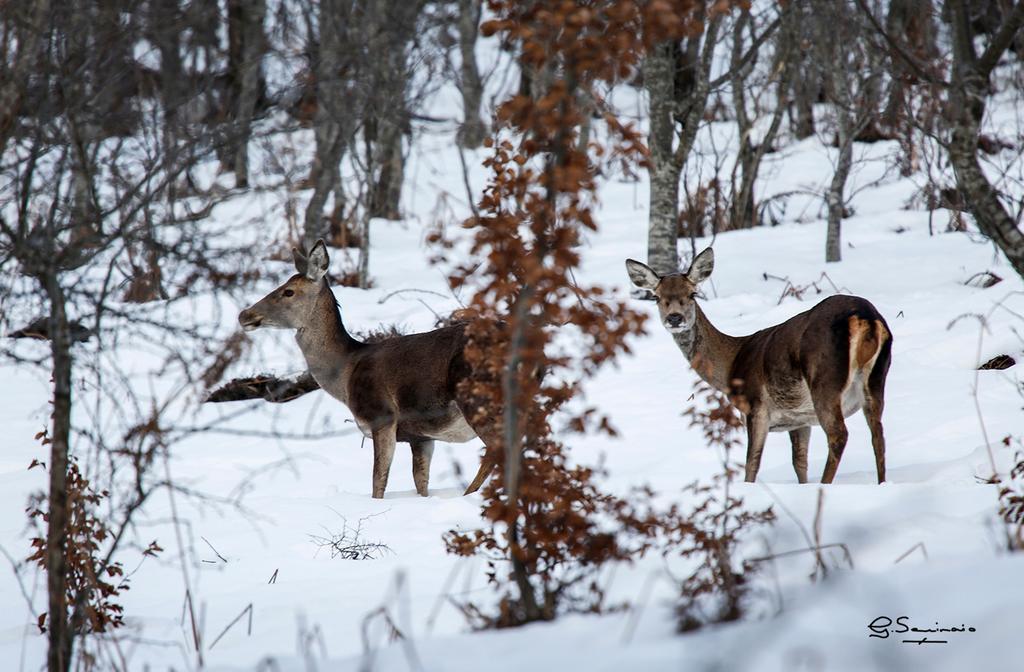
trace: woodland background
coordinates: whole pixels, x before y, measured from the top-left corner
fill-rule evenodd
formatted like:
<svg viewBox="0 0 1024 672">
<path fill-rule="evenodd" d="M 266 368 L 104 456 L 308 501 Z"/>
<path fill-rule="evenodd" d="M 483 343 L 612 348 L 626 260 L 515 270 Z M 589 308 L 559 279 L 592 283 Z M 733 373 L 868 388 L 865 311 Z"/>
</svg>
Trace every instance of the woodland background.
<svg viewBox="0 0 1024 672">
<path fill-rule="evenodd" d="M 0 660 L 23 669 L 506 669 L 525 665 L 729 669 L 944 669 L 1020 663 L 1020 641 L 998 615 L 1018 602 L 1024 495 L 1020 437 L 1024 251 L 1024 2 L 945 0 L 739 2 L 691 0 L 389 1 L 313 0 L 40 0 L 0 4 L 0 357 L 3 370 L 0 545 L 11 569 L 1 583 Z M 875 302 L 893 326 L 896 346 L 887 419 L 891 484 L 870 486 L 870 455 L 857 417 L 835 487 L 796 486 L 781 443 L 767 452 L 761 485 L 741 484 L 742 424 L 724 399 L 700 386 L 642 296 L 631 296 L 621 260 L 630 255 L 671 273 L 712 242 L 719 260 L 704 308 L 729 333 L 748 333 L 791 316 L 828 293 L 855 292 Z M 504 422 L 504 466 L 478 497 L 453 497 L 479 459 L 479 445 L 451 447 L 435 459 L 436 496 L 421 501 L 403 490 L 395 463 L 396 495 L 379 507 L 368 500 L 369 462 L 342 406 L 309 387 L 291 337 L 238 332 L 235 314 L 289 275 L 290 248 L 323 238 L 331 245 L 333 281 L 348 325 L 376 337 L 473 317 L 475 384 L 486 411 Z M 923 628 L 974 623 L 979 633 L 923 652 L 868 638 L 868 622 L 908 612 Z M 219 405 L 209 398 L 234 378 L 305 383 L 301 398 L 271 404 L 253 393 Z M 812 472 L 824 461 L 820 435 L 812 437 Z"/>
</svg>

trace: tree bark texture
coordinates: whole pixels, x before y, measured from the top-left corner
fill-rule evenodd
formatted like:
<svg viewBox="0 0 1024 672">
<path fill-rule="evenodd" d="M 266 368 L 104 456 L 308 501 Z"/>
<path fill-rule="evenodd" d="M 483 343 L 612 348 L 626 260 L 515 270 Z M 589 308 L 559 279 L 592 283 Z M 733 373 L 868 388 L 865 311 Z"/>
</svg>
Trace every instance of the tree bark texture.
<svg viewBox="0 0 1024 672">
<path fill-rule="evenodd" d="M 679 268 L 678 250 L 679 182 L 682 169 L 695 140 L 706 107 L 710 89 L 709 74 L 722 15 L 718 14 L 709 20 L 703 35 L 688 38 L 683 46 L 676 42 L 666 42 L 655 45 L 648 53 L 644 63 L 644 83 L 650 102 L 650 123 L 649 146 L 651 153 L 648 244 L 648 265 L 659 273 L 677 272 Z"/>
<path fill-rule="evenodd" d="M 678 271 L 679 263 L 677 246 L 678 230 L 678 198 L 681 167 L 676 161 L 673 151 L 673 140 L 675 136 L 675 53 L 677 46 L 672 43 L 657 44 L 648 54 L 644 64 L 644 84 L 650 100 L 650 124 L 649 147 L 651 155 L 648 240 L 647 253 L 647 264 L 661 275 Z"/>
<path fill-rule="evenodd" d="M 266 0 L 247 0 L 243 5 L 239 16 L 241 39 L 241 44 L 238 48 L 239 58 L 234 76 L 238 77 L 236 107 L 234 111 L 235 131 L 233 165 L 237 186 L 243 188 L 248 187 L 248 145 L 251 134 L 251 128 L 260 89 L 262 59 L 265 49 L 264 22 L 266 11 Z"/>
<path fill-rule="evenodd" d="M 487 132 L 487 125 L 482 121 L 480 108 L 483 95 L 483 86 L 476 60 L 475 51 L 481 14 L 482 0 L 458 0 L 458 25 L 460 59 L 460 90 L 463 101 L 464 118 L 457 137 L 460 146 L 467 149 L 474 149 L 480 146 Z"/>
<path fill-rule="evenodd" d="M 314 122 L 316 149 L 312 172 L 314 190 L 305 213 L 303 231 L 305 248 L 310 250 L 317 240 L 327 235 L 323 212 L 327 197 L 336 186 L 339 178 L 339 165 L 347 143 L 346 133 L 343 127 L 345 88 L 342 79 L 342 52 L 344 44 L 343 33 L 348 13 L 346 0 L 322 0 L 319 14 L 320 38 L 316 64 L 317 107 Z"/>
<path fill-rule="evenodd" d="M 66 596 L 67 575 L 66 552 L 68 517 L 67 476 L 71 419 L 72 389 L 71 381 L 72 371 L 71 338 L 65 303 L 65 295 L 57 277 L 56 268 L 45 275 L 44 284 L 50 303 L 50 329 L 54 397 L 50 441 L 47 546 L 46 564 L 48 600 L 48 672 L 65 672 L 70 669 L 73 637 L 68 620 Z"/>
<path fill-rule="evenodd" d="M 985 174 L 978 160 L 978 143 L 992 71 L 1004 51 L 1010 47 L 1024 24 L 1024 1 L 1019 0 L 1000 28 L 996 32 L 982 56 L 976 54 L 968 9 L 962 0 L 949 0 L 947 6 L 953 31 L 953 67 L 946 112 L 951 125 L 951 138 L 948 150 L 959 190 L 963 193 L 978 228 L 997 245 L 1017 273 L 1024 278 L 1024 234 L 1000 198 L 999 193 Z"/>
<path fill-rule="evenodd" d="M 789 73 L 793 70 L 791 63 L 796 34 L 793 18 L 795 14 L 791 6 L 783 9 L 783 29 L 778 33 L 775 49 L 776 54 L 771 77 L 777 80 L 776 88 L 778 96 L 768 129 L 756 147 L 751 140 L 755 120 L 749 117 L 745 92 L 749 75 L 753 65 L 742 66 L 743 32 L 751 26 L 751 15 L 745 11 L 734 25 L 730 70 L 732 74 L 731 84 L 736 120 L 740 138 L 740 148 L 736 164 L 740 173 L 740 182 L 737 188 L 734 169 L 730 224 L 734 228 L 749 228 L 758 225 L 757 209 L 754 188 L 762 160 L 777 136 L 787 104 L 787 98 L 791 85 Z"/>
</svg>

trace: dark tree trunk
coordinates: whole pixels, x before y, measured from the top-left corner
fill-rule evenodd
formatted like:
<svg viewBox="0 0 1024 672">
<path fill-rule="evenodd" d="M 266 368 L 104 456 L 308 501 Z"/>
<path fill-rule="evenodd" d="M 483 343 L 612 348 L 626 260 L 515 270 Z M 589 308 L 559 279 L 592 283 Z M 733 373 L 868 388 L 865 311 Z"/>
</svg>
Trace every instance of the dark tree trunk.
<svg viewBox="0 0 1024 672">
<path fill-rule="evenodd" d="M 402 187 L 404 180 L 404 169 L 405 159 L 402 149 L 403 134 L 398 126 L 392 124 L 385 127 L 377 138 L 375 150 L 378 157 L 379 167 L 378 177 L 371 193 L 370 216 L 394 220 L 400 219 L 400 200 Z"/>
<path fill-rule="evenodd" d="M 882 127 L 896 134 L 901 146 L 900 167 L 901 175 L 909 176 L 918 170 L 918 150 L 913 138 L 914 128 L 909 108 L 910 102 L 910 88 L 916 81 L 915 73 L 900 56 L 889 49 L 890 83 L 885 106 L 880 118 Z M 935 39 L 936 30 L 934 25 L 932 0 L 892 0 L 887 14 L 885 27 L 888 34 L 898 40 L 923 64 L 932 63 L 938 55 Z"/>
<path fill-rule="evenodd" d="M 959 190 L 963 195 L 979 229 L 997 245 L 1017 273 L 1024 278 L 1024 234 L 1001 200 L 998 192 L 985 175 L 978 161 L 978 141 L 990 84 L 990 75 L 1002 54 L 1011 46 L 1014 37 L 1024 24 L 1024 1 L 1018 0 L 1014 9 L 995 33 L 984 53 L 979 57 L 974 50 L 974 37 L 968 12 L 962 0 L 949 0 L 948 6 L 953 34 L 953 67 L 946 112 L 951 128 L 951 139 L 948 150 Z"/>
<path fill-rule="evenodd" d="M 370 56 L 368 67 L 373 93 L 364 112 L 364 136 L 366 140 L 366 162 L 369 194 L 367 199 L 368 211 L 364 222 L 360 250 L 359 277 L 360 287 L 368 287 L 368 262 L 370 231 L 370 218 L 377 217 L 396 219 L 400 217 L 400 199 L 404 178 L 404 155 L 402 151 L 403 138 L 409 131 L 408 97 L 412 75 L 408 61 L 411 46 L 415 38 L 418 19 L 424 6 L 422 0 L 410 0 L 409 2 L 377 5 L 367 12 L 367 26 L 371 36 L 367 50 Z"/>
<path fill-rule="evenodd" d="M 482 0 L 458 0 L 458 24 L 460 58 L 460 90 L 463 101 L 464 120 L 459 130 L 457 140 L 462 147 L 472 150 L 481 144 L 487 132 L 487 126 L 481 119 L 480 110 L 483 93 L 483 87 L 476 60 L 475 51 L 481 14 Z"/>
<path fill-rule="evenodd" d="M 822 90 L 821 71 L 819 67 L 813 46 L 812 32 L 814 21 L 808 1 L 793 2 L 792 9 L 796 35 L 792 48 L 796 51 L 796 63 L 794 67 L 799 74 L 793 78 L 792 104 L 796 111 L 791 116 L 791 129 L 798 140 L 814 136 L 816 132 L 814 113 L 814 106 L 820 99 Z"/>
<path fill-rule="evenodd" d="M 751 140 L 755 120 L 749 117 L 745 92 L 752 64 L 742 66 L 743 52 L 743 32 L 751 26 L 751 15 L 745 11 L 734 25 L 730 70 L 732 74 L 731 84 L 736 120 L 740 138 L 740 148 L 736 163 L 740 172 L 740 180 L 737 188 L 734 170 L 730 222 L 731 228 L 749 228 L 758 225 L 757 209 L 754 188 L 762 160 L 777 136 L 787 104 L 788 91 L 791 87 L 789 74 L 793 69 L 791 62 L 796 33 L 793 19 L 794 11 L 791 7 L 783 9 L 784 29 L 778 33 L 774 66 L 771 70 L 778 76 L 776 106 L 767 130 L 759 145 L 754 146 Z"/>
<path fill-rule="evenodd" d="M 146 35 L 157 45 L 160 55 L 160 93 L 164 107 L 165 123 L 168 127 L 168 134 L 173 137 L 177 135 L 176 125 L 184 95 L 183 67 L 180 50 L 182 22 L 178 0 L 151 0 L 150 24 Z"/>
<path fill-rule="evenodd" d="M 128 136 L 138 128 L 138 119 L 131 101 L 139 90 L 132 52 L 132 41 L 128 36 L 130 29 L 126 30 L 122 23 L 122 16 L 131 9 L 125 0 L 100 0 L 97 7 L 93 32 L 94 36 L 92 60 L 94 64 L 93 82 L 96 111 L 105 136 Z"/>
<path fill-rule="evenodd" d="M 348 17 L 346 0 L 323 0 L 320 5 L 319 23 L 320 27 L 319 47 L 316 59 L 316 80 L 317 104 L 314 126 L 316 149 L 311 177 L 315 189 L 306 210 L 303 230 L 305 247 L 310 250 L 317 240 L 328 235 L 323 216 L 324 206 L 329 195 L 337 186 L 340 162 L 346 146 L 346 137 L 340 121 L 344 118 L 344 85 L 342 81 L 342 52 L 344 43 L 343 34 Z"/>
<path fill-rule="evenodd" d="M 54 397 L 50 440 L 47 547 L 46 564 L 47 573 L 49 646 L 48 655 L 48 672 L 65 672 L 70 669 L 73 637 L 68 620 L 66 593 L 67 578 L 66 553 L 68 518 L 67 495 L 67 475 L 71 419 L 72 390 L 71 379 L 72 370 L 71 337 L 65 304 L 65 296 L 54 269 L 43 280 L 50 305 L 49 331 L 51 340 L 52 368 Z"/>
<path fill-rule="evenodd" d="M 38 0 L 33 3 L 25 3 L 24 22 L 14 31 L 17 49 L 13 56 L 0 65 L 0 105 L 0 156 L 4 156 L 7 142 L 14 128 L 26 97 L 29 74 L 42 70 L 37 66 L 41 52 L 40 45 L 47 39 L 50 32 L 50 0 Z"/>
<path fill-rule="evenodd" d="M 231 144 L 234 148 L 233 165 L 237 187 L 248 187 L 248 145 L 251 134 L 251 127 L 261 86 L 261 67 L 265 46 L 263 26 L 266 10 L 266 0 L 247 0 L 238 12 L 236 31 L 240 34 L 240 45 L 233 45 L 233 53 L 237 53 L 238 60 L 233 68 L 235 102 L 233 139 Z"/>
</svg>

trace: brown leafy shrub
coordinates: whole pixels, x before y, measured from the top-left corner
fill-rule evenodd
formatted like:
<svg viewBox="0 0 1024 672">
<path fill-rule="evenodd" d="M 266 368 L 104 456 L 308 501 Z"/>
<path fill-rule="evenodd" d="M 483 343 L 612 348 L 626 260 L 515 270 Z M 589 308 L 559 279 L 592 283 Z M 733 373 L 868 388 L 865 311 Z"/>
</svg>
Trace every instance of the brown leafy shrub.
<svg viewBox="0 0 1024 672">
<path fill-rule="evenodd" d="M 497 461 L 496 475 L 483 490 L 483 528 L 446 535 L 449 551 L 465 556 L 482 555 L 489 561 L 489 580 L 500 595 L 497 613 L 487 614 L 469 605 L 479 626 L 500 627 L 553 618 L 561 611 L 599 611 L 603 598 L 594 579 L 603 562 L 631 559 L 647 549 L 659 523 L 647 505 L 601 492 L 593 468 L 570 464 L 563 444 L 552 437 L 552 419 L 601 366 L 627 351 L 626 336 L 642 333 L 643 317 L 619 300 L 610 300 L 601 287 L 577 285 L 573 272 L 580 262 L 578 241 L 597 226 L 592 214 L 597 173 L 644 164 L 647 157 L 641 134 L 606 111 L 602 117 L 608 133 L 605 144 L 579 142 L 579 127 L 587 112 L 580 107 L 581 99 L 601 100 L 601 87 L 631 77 L 645 48 L 655 40 L 678 36 L 697 24 L 693 3 L 639 3 L 615 0 L 595 4 L 556 0 L 522 3 L 511 0 L 490 0 L 492 20 L 482 24 L 482 35 L 496 35 L 517 54 L 521 68 L 539 74 L 533 95 L 513 95 L 496 110 L 496 140 L 488 141 L 490 178 L 473 217 L 465 225 L 473 231 L 472 263 L 457 267 L 449 278 L 452 288 L 470 286 L 475 292 L 467 308 L 480 317 L 466 326 L 469 343 L 464 353 L 473 373 L 460 390 L 476 402 L 475 425 L 486 426 L 488 458 Z M 611 432 L 611 424 L 592 408 L 568 420 L 569 428 Z M 553 338 L 558 333 L 575 341 L 571 347 Z M 444 250 L 444 241 L 435 233 L 433 240 Z M 542 369 L 554 375 L 537 376 Z"/>
<path fill-rule="evenodd" d="M 128 578 L 124 576 L 122 564 L 103 557 L 103 547 L 110 539 L 110 533 L 102 518 L 95 512 L 109 494 L 106 490 L 96 491 L 80 471 L 76 462 L 69 461 L 66 487 L 68 519 L 64 550 L 66 570 L 65 591 L 69 613 L 61 615 L 76 633 L 101 633 L 123 626 L 123 608 L 117 601 L 120 594 L 129 588 Z M 46 536 L 37 536 L 30 541 L 34 551 L 27 559 L 45 570 L 48 548 Z M 49 523 L 49 514 L 40 508 L 42 501 L 33 501 L 28 508 L 29 520 Z M 48 622 L 54 616 L 44 612 L 38 619 L 39 632 L 46 632 Z M 143 551 L 144 555 L 155 555 L 162 550 L 154 541 Z M 34 460 L 29 468 L 47 468 L 41 462 Z M 36 436 L 45 444 L 48 440 L 45 431 Z"/>
<path fill-rule="evenodd" d="M 613 0 L 596 4 L 556 0 L 522 3 L 509 0 L 488 2 L 495 19 L 482 25 L 483 35 L 497 34 L 546 88 L 510 98 L 498 108 L 491 156 L 484 162 L 491 174 L 480 203 L 465 226 L 472 231 L 471 263 L 456 267 L 450 276 L 452 288 L 471 287 L 475 292 L 468 306 L 466 359 L 473 372 L 459 390 L 473 400 L 477 411 L 469 421 L 480 427 L 497 474 L 483 490 L 482 528 L 449 532 L 445 538 L 450 553 L 483 557 L 488 561 L 488 579 L 499 595 L 494 612 L 471 604 L 462 606 L 476 627 L 505 627 L 554 618 L 565 611 L 601 611 L 604 595 L 595 577 L 604 563 L 634 560 L 667 535 L 675 544 L 671 552 L 702 559 L 701 569 L 682 588 L 695 599 L 724 593 L 723 620 L 740 612 L 748 566 L 733 567 L 736 546 L 746 528 L 771 519 L 771 512 L 747 513 L 727 489 L 736 472 L 730 467 L 723 478 L 725 494 L 691 485 L 706 500 L 697 511 L 684 516 L 676 507 L 661 513 L 651 505 L 650 491 L 639 490 L 622 497 L 601 491 L 598 470 L 569 462 L 566 446 L 551 435 L 556 413 L 572 432 L 615 431 L 607 418 L 591 407 L 570 415 L 564 406 L 600 367 L 628 350 L 626 336 L 642 333 L 643 317 L 596 286 L 579 286 L 574 277 L 584 232 L 598 228 L 590 209 L 596 198 L 596 174 L 645 164 L 648 158 L 640 134 L 607 111 L 603 117 L 607 130 L 605 144 L 578 142 L 579 126 L 586 112 L 579 107 L 580 98 L 600 99 L 599 88 L 628 77 L 651 42 L 698 28 L 694 3 L 639 3 Z M 712 411 L 708 426 L 714 438 L 727 445 L 727 430 Z M 450 249 L 439 230 L 431 238 L 442 251 Z"/>
<path fill-rule="evenodd" d="M 683 238 L 701 237 L 730 229 L 728 196 L 717 176 L 701 184 L 692 193 L 687 189 L 678 217 L 678 237 Z"/>
<path fill-rule="evenodd" d="M 1009 435 L 1003 439 L 1004 446 L 1008 448 L 1016 443 L 1017 448 L 1015 455 L 1016 462 L 1010 471 L 1009 480 L 1001 483 L 999 494 L 1000 506 L 999 513 L 1005 525 L 1007 549 L 1014 552 L 1024 551 L 1024 446 L 1020 438 L 1014 439 Z"/>
<path fill-rule="evenodd" d="M 692 512 L 682 515 L 675 511 L 666 520 L 668 544 L 665 553 L 696 560 L 697 565 L 690 575 L 680 581 L 680 600 L 676 607 L 679 631 L 689 631 L 710 624 L 739 620 L 744 614 L 753 588 L 752 578 L 759 564 L 743 556 L 739 547 L 752 531 L 774 522 L 775 516 L 771 507 L 756 512 L 745 508 L 742 499 L 734 494 L 731 487 L 743 474 L 742 465 L 731 461 L 731 451 L 739 447 L 744 425 L 741 415 L 724 395 L 702 382 L 697 383 L 694 396 L 703 398 L 703 408 L 693 405 L 685 413 L 691 420 L 691 426 L 700 427 L 709 446 L 720 450 L 723 471 L 715 476 L 710 484 L 691 483 L 683 489 L 698 498 Z"/>
</svg>

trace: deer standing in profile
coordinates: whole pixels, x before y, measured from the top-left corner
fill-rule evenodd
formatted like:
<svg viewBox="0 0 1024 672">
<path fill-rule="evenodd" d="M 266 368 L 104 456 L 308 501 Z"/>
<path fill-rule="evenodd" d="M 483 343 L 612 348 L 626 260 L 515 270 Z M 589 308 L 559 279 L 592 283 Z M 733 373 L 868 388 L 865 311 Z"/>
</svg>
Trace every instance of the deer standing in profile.
<svg viewBox="0 0 1024 672">
<path fill-rule="evenodd" d="M 492 429 L 483 426 L 471 427 L 469 401 L 458 394 L 458 383 L 471 373 L 463 355 L 466 339 L 463 325 L 450 326 L 423 333 L 407 335 L 367 344 L 352 337 L 344 326 L 338 304 L 326 278 L 329 260 L 325 244 L 320 239 L 308 254 L 292 249 L 297 273 L 268 295 L 239 314 L 238 321 L 246 331 L 267 327 L 296 329 L 296 340 L 314 379 L 326 392 L 348 406 L 360 431 L 372 439 L 374 455 L 372 497 L 383 498 L 397 441 L 409 443 L 413 454 L 413 477 L 418 495 L 427 496 L 430 464 L 435 440 L 464 443 L 479 436 L 487 445 Z M 485 481 L 495 464 L 485 456 L 466 494 L 474 493 Z"/>
<path fill-rule="evenodd" d="M 728 397 L 745 416 L 748 436 L 745 481 L 755 481 L 767 432 L 789 431 L 792 444 L 794 467 L 799 483 L 807 482 L 807 453 L 811 425 L 820 425 L 827 435 L 829 451 L 821 482 L 832 483 L 848 437 L 845 419 L 862 408 L 871 434 L 879 484 L 885 480 L 885 443 L 882 424 L 885 382 L 891 359 L 892 336 L 883 317 L 870 302 L 860 297 L 839 295 L 824 299 L 814 307 L 782 323 L 743 337 L 728 336 L 714 327 L 695 300 L 699 284 L 710 276 L 715 261 L 711 247 L 696 256 L 687 272 L 661 276 L 640 261 L 626 260 L 627 273 L 634 284 L 655 294 L 662 323 L 699 376 Z"/>
</svg>

